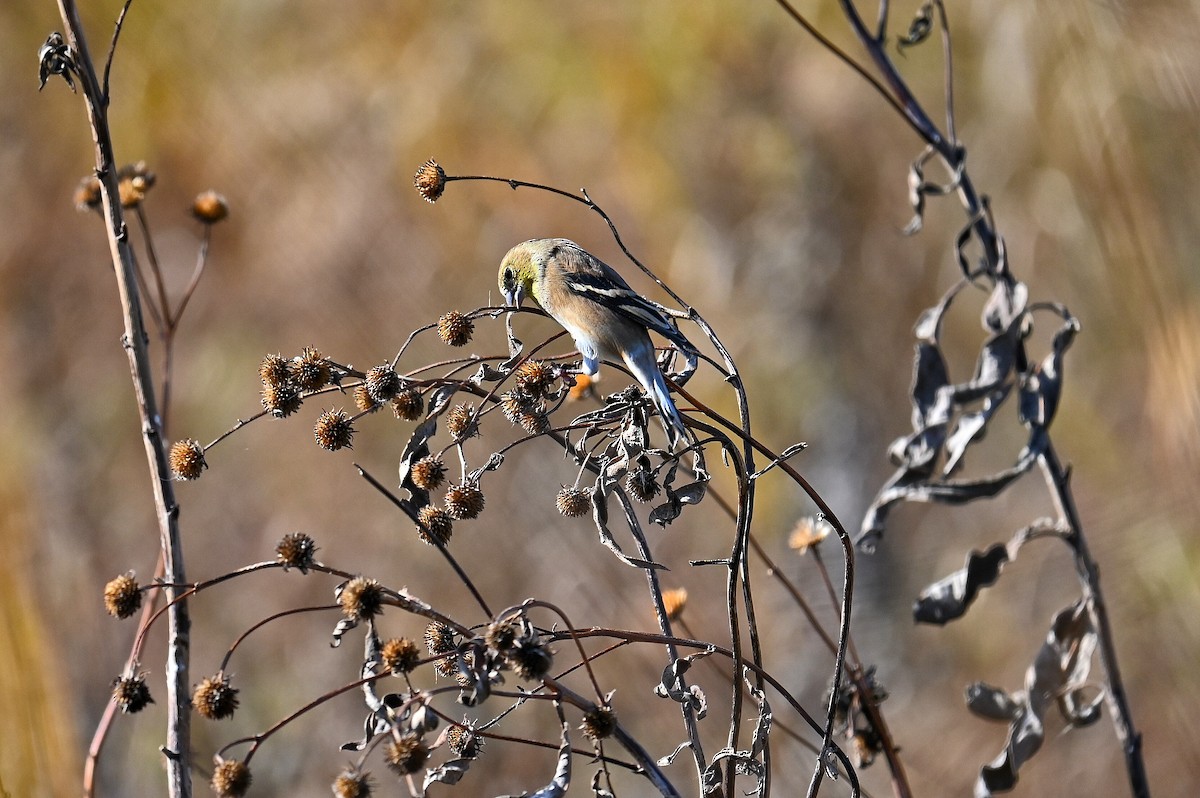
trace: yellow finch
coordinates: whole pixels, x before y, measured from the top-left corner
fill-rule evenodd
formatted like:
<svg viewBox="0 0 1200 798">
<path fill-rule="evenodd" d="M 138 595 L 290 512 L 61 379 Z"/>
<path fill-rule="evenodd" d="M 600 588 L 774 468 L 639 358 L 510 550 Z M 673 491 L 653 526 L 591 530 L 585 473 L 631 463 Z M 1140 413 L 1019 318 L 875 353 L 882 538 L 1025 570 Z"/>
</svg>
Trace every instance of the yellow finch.
<svg viewBox="0 0 1200 798">
<path fill-rule="evenodd" d="M 617 272 L 572 241 L 562 238 L 529 240 L 513 247 L 502 260 L 498 277 L 500 290 L 509 306 L 518 306 L 528 296 L 571 334 L 583 360 L 583 371 L 589 375 L 598 374 L 600 360 L 622 361 L 644 390 L 662 418 L 669 446 L 673 447 L 686 428 L 657 364 L 655 348 L 647 331 L 652 330 L 671 341 L 694 363 L 694 349 L 664 309 L 633 291 Z"/>
</svg>

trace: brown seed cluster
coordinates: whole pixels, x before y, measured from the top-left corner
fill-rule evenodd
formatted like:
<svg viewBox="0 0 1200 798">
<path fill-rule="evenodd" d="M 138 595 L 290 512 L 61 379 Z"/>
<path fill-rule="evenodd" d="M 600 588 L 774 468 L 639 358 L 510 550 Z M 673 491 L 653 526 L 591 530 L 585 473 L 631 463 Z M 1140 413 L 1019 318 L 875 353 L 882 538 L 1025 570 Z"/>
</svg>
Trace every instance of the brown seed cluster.
<svg viewBox="0 0 1200 798">
<path fill-rule="evenodd" d="M 364 383 L 354 387 L 353 394 L 354 403 L 359 412 L 364 412 L 372 410 L 378 407 L 379 405 L 370 394 L 370 392 Z"/>
<path fill-rule="evenodd" d="M 511 649 L 516 642 L 520 630 L 515 623 L 507 621 L 497 621 L 488 625 L 485 632 L 485 641 L 488 646 L 499 653 L 503 654 Z"/>
<path fill-rule="evenodd" d="M 550 429 L 550 424 L 546 414 L 545 403 L 539 395 L 520 388 L 516 388 L 501 395 L 500 400 L 501 409 L 506 418 L 512 423 L 520 426 L 532 435 L 542 434 Z"/>
<path fill-rule="evenodd" d="M 349 415 L 344 410 L 326 410 L 321 413 L 314 427 L 314 437 L 319 446 L 330 451 L 335 451 L 345 448 L 352 448 L 352 441 L 355 431 Z"/>
<path fill-rule="evenodd" d="M 146 194 L 156 184 L 156 176 L 148 167 L 146 161 L 140 161 L 134 164 L 124 166 L 119 169 L 117 175 L 119 196 L 122 207 L 129 208 L 138 206 L 144 199 Z"/>
<path fill-rule="evenodd" d="M 259 369 L 260 378 L 264 384 L 277 385 L 287 382 L 290 378 L 290 361 L 278 354 L 272 354 L 265 357 L 261 363 Z"/>
<path fill-rule="evenodd" d="M 414 176 L 414 185 L 421 197 L 431 203 L 436 202 L 441 196 L 444 190 L 446 182 L 446 174 L 442 167 L 434 160 L 430 159 L 419 167 Z"/>
<path fill-rule="evenodd" d="M 600 706 L 595 709 L 586 713 L 579 727 L 585 736 L 593 741 L 597 741 L 609 737 L 616 730 L 616 713 L 610 706 Z"/>
<path fill-rule="evenodd" d="M 448 511 L 431 505 L 426 505 L 417 513 L 420 524 L 417 528 L 418 534 L 422 541 L 428 544 L 445 546 L 449 541 L 453 532 L 453 520 Z"/>
<path fill-rule="evenodd" d="M 289 382 L 276 384 L 264 384 L 261 395 L 261 402 L 265 410 L 269 411 L 275 418 L 286 418 L 299 409 L 303 401 L 299 389 Z"/>
<path fill-rule="evenodd" d="M 393 638 L 384 643 L 381 652 L 381 659 L 384 667 L 393 674 L 397 675 L 409 673 L 415 669 L 419 663 L 420 657 L 420 650 L 417 643 L 407 638 Z"/>
<path fill-rule="evenodd" d="M 446 740 L 449 747 L 457 756 L 470 759 L 478 757 L 482 751 L 484 739 L 472 730 L 462 726 L 453 726 L 447 731 Z"/>
<path fill-rule="evenodd" d="M 332 787 L 335 798 L 370 798 L 372 785 L 369 774 L 361 772 L 355 769 L 347 769 L 338 776 Z"/>
<path fill-rule="evenodd" d="M 116 678 L 112 685 L 112 696 L 120 711 L 125 714 L 133 714 L 139 712 L 154 701 L 147 686 L 144 672 Z"/>
<path fill-rule="evenodd" d="M 457 443 L 479 434 L 478 421 L 473 404 L 459 403 L 447 413 L 447 430 Z"/>
<path fill-rule="evenodd" d="M 548 673 L 553 663 L 553 653 L 548 646 L 535 637 L 517 639 L 514 644 L 506 653 L 506 660 L 520 678 L 527 681 L 538 680 Z"/>
<path fill-rule="evenodd" d="M 392 407 L 394 414 L 397 419 L 408 421 L 415 421 L 420 417 L 424 409 L 424 403 L 422 395 L 419 391 L 413 388 L 404 388 L 392 399 Z"/>
<path fill-rule="evenodd" d="M 229 212 L 228 203 L 222 195 L 212 190 L 208 190 L 196 196 L 191 210 L 194 217 L 203 223 L 209 225 L 217 223 L 227 218 Z"/>
<path fill-rule="evenodd" d="M 430 750 L 420 737 L 413 733 L 407 733 L 394 740 L 385 747 L 385 760 L 388 766 L 400 775 L 407 775 L 417 772 L 424 765 L 430 754 Z"/>
<path fill-rule="evenodd" d="M 409 473 L 411 480 L 418 488 L 428 491 L 436 490 L 444 481 L 446 470 L 445 464 L 439 456 L 429 455 L 413 463 Z"/>
<path fill-rule="evenodd" d="M 301 353 L 289 363 L 289 379 L 299 390 L 309 392 L 318 390 L 329 384 L 332 374 L 330 366 L 320 351 L 312 347 L 305 347 Z"/>
<path fill-rule="evenodd" d="M 75 191 L 73 199 L 77 210 L 82 212 L 90 210 L 100 210 L 102 202 L 101 181 L 94 175 L 90 175 L 82 179 Z"/>
<path fill-rule="evenodd" d="M 204 447 L 193 438 L 174 442 L 169 451 L 168 459 L 173 476 L 178 480 L 194 480 L 199 478 L 202 472 L 207 466 L 204 455 Z"/>
<path fill-rule="evenodd" d="M 379 614 L 383 609 L 384 590 L 378 581 L 364 577 L 358 576 L 348 582 L 342 587 L 337 599 L 345 616 L 353 620 L 361 621 Z"/>
<path fill-rule="evenodd" d="M 283 565 L 284 571 L 294 567 L 306 574 L 314 562 L 315 553 L 317 548 L 313 539 L 307 534 L 300 532 L 293 532 L 285 535 L 276 546 L 276 552 L 278 559 Z"/>
<path fill-rule="evenodd" d="M 581 517 L 589 511 L 591 504 L 589 493 L 584 489 L 562 486 L 556 497 L 556 507 L 561 514 L 567 517 Z"/>
<path fill-rule="evenodd" d="M 469 342 L 474 330 L 474 325 L 472 321 L 457 310 L 448 312 L 440 317 L 437 326 L 438 335 L 446 344 L 459 348 Z"/>
<path fill-rule="evenodd" d="M 558 373 L 554 366 L 539 360 L 527 360 L 518 367 L 514 374 L 515 383 L 518 389 L 535 396 L 540 396 L 550 389 Z"/>
<path fill-rule="evenodd" d="M 435 664 L 435 669 L 438 674 L 448 678 L 458 672 L 455 658 L 444 656 L 457 651 L 457 643 L 454 631 L 447 625 L 437 622 L 432 622 L 426 626 L 424 634 L 424 641 L 431 656 L 442 657 Z"/>
<path fill-rule="evenodd" d="M 383 364 L 372 368 L 367 372 L 364 383 L 371 398 L 378 404 L 382 405 L 392 400 L 398 393 L 402 386 L 402 380 L 395 370 L 388 364 Z"/>
<path fill-rule="evenodd" d="M 650 501 L 660 492 L 660 487 L 652 472 L 646 469 L 638 468 L 629 472 L 625 481 L 625 486 L 628 491 L 637 501 L 645 503 Z"/>
<path fill-rule="evenodd" d="M 142 601 L 142 593 L 139 586 L 132 573 L 128 573 L 117 577 L 107 583 L 104 590 L 104 602 L 107 612 L 111 615 L 120 619 L 128 618 L 140 608 Z"/>
<path fill-rule="evenodd" d="M 210 784 L 211 789 L 222 798 L 239 798 L 245 795 L 252 782 L 252 776 L 248 766 L 238 760 L 224 760 L 217 756 Z"/>
<path fill-rule="evenodd" d="M 461 485 L 451 485 L 445 496 L 445 504 L 447 513 L 455 520 L 467 520 L 477 518 L 484 508 L 485 504 L 485 496 L 476 484 L 466 483 Z"/>
<path fill-rule="evenodd" d="M 211 720 L 219 720 L 232 717 L 239 705 L 238 689 L 232 687 L 228 676 L 222 672 L 206 678 L 193 689 L 192 706 L 202 717 Z"/>
</svg>

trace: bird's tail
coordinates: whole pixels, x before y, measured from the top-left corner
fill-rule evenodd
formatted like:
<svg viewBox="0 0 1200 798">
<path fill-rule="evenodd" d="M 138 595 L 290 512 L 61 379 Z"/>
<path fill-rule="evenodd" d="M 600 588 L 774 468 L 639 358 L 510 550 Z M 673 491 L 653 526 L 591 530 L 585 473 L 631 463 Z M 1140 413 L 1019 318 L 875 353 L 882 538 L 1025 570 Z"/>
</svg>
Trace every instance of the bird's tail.
<svg viewBox="0 0 1200 798">
<path fill-rule="evenodd" d="M 673 449 L 681 435 L 686 435 L 687 430 L 684 421 L 671 396 L 664 377 L 653 358 L 648 358 L 648 364 L 640 357 L 637 362 L 625 363 L 635 375 L 660 415 L 667 437 L 668 447 Z"/>
</svg>

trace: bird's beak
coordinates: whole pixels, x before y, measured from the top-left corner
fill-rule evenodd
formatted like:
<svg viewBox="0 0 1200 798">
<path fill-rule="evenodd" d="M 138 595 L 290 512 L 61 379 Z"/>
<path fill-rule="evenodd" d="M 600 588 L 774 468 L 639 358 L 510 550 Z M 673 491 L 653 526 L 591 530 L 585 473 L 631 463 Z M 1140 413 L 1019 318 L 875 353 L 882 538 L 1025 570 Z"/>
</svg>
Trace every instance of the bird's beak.
<svg viewBox="0 0 1200 798">
<path fill-rule="evenodd" d="M 525 294 L 523 286 L 517 284 L 511 292 L 505 291 L 504 296 L 507 305 L 514 307 L 518 307 L 522 304 Z"/>
</svg>

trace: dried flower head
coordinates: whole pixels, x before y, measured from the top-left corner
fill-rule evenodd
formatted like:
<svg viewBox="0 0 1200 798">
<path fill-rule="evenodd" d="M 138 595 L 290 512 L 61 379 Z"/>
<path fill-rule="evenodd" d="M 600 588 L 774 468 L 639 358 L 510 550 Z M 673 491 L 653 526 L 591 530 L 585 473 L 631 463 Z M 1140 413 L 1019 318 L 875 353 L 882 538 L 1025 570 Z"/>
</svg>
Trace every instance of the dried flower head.
<svg viewBox="0 0 1200 798">
<path fill-rule="evenodd" d="M 290 383 L 281 383 L 277 384 L 264 384 L 261 396 L 262 406 L 277 418 L 286 418 L 300 408 L 302 401 L 299 390 Z"/>
<path fill-rule="evenodd" d="M 548 417 L 542 413 L 529 412 L 520 414 L 518 422 L 523 429 L 530 435 L 539 435 L 544 434 L 552 428 Z"/>
<path fill-rule="evenodd" d="M 337 596 L 337 600 L 345 616 L 353 620 L 360 621 L 365 620 L 382 612 L 384 596 L 384 590 L 377 580 L 359 576 L 345 583 L 340 589 Z"/>
<path fill-rule="evenodd" d="M 392 401 L 392 407 L 394 414 L 397 419 L 408 421 L 415 421 L 420 417 L 424 409 L 424 403 L 422 395 L 419 391 L 413 388 L 405 388 L 400 391 Z"/>
<path fill-rule="evenodd" d="M 447 413 L 447 429 L 455 441 L 459 442 L 479 434 L 478 420 L 473 405 L 468 403 L 459 403 Z"/>
<path fill-rule="evenodd" d="M 203 446 L 196 440 L 190 439 L 173 442 L 169 452 L 169 464 L 174 477 L 179 480 L 194 480 L 199 478 L 203 469 L 207 468 Z"/>
<path fill-rule="evenodd" d="M 259 369 L 260 378 L 264 384 L 276 386 L 287 383 L 290 379 L 290 370 L 291 362 L 278 354 L 266 355 L 261 363 Z"/>
<path fill-rule="evenodd" d="M 430 159 L 419 167 L 414 176 L 414 185 L 421 197 L 431 203 L 436 202 L 441 196 L 444 190 L 446 182 L 446 174 L 442 167 L 434 160 Z"/>
<path fill-rule="evenodd" d="M 537 360 L 527 360 L 518 367 L 514 373 L 515 384 L 518 389 L 535 396 L 540 396 L 549 388 L 557 377 L 557 368 L 545 362 Z"/>
<path fill-rule="evenodd" d="M 112 682 L 112 696 L 120 711 L 125 714 L 133 714 L 140 711 L 154 701 L 146 684 L 146 673 L 138 673 L 131 675 L 119 677 Z"/>
<path fill-rule="evenodd" d="M 443 483 L 447 469 L 442 459 L 435 455 L 429 455 L 413 463 L 409 473 L 411 480 L 418 488 L 428 491 L 435 490 Z"/>
<path fill-rule="evenodd" d="M 550 648 L 535 637 L 518 638 L 513 647 L 505 653 L 506 660 L 520 678 L 528 681 L 540 679 L 549 672 L 553 662 L 553 654 Z"/>
<path fill-rule="evenodd" d="M 413 733 L 407 733 L 389 743 L 385 748 L 385 760 L 388 766 L 400 775 L 409 775 L 421 769 L 429 757 L 430 751 L 428 747 L 419 736 Z"/>
<path fill-rule="evenodd" d="M 353 394 L 354 403 L 359 412 L 365 412 L 373 410 L 380 405 L 373 399 L 365 383 L 354 387 Z"/>
<path fill-rule="evenodd" d="M 247 765 L 238 760 L 226 760 L 216 757 L 214 761 L 214 769 L 210 784 L 212 790 L 222 798 L 238 798 L 245 795 L 252 781 L 251 773 Z"/>
<path fill-rule="evenodd" d="M 467 520 L 477 518 L 484 508 L 485 504 L 485 496 L 476 484 L 465 483 L 461 485 L 451 485 L 446 494 L 445 499 L 446 510 L 454 520 Z"/>
<path fill-rule="evenodd" d="M 598 706 L 595 710 L 589 711 L 585 714 L 579 727 L 585 736 L 593 741 L 597 741 L 609 737 L 616 729 L 617 722 L 615 710 L 608 706 Z"/>
<path fill-rule="evenodd" d="M 232 717 L 239 705 L 238 689 L 232 687 L 228 676 L 222 672 L 206 678 L 193 689 L 192 706 L 202 717 L 212 720 L 218 720 Z"/>
<path fill-rule="evenodd" d="M 307 534 L 300 532 L 293 532 L 285 535 L 276 546 L 277 559 L 283 564 L 283 569 L 297 568 L 302 573 L 307 574 L 308 568 L 312 566 L 317 548 L 313 539 Z"/>
<path fill-rule="evenodd" d="M 589 493 L 584 489 L 562 486 L 556 497 L 556 507 L 561 514 L 567 517 L 581 517 L 589 511 L 591 504 Z"/>
<path fill-rule="evenodd" d="M 485 740 L 468 726 L 451 726 L 446 732 L 446 741 L 449 747 L 457 756 L 473 760 L 481 754 Z"/>
<path fill-rule="evenodd" d="M 205 224 L 214 224 L 227 218 L 229 212 L 227 200 L 220 194 L 212 190 L 208 190 L 196 196 L 191 210 L 194 217 Z"/>
<path fill-rule="evenodd" d="M 516 623 L 512 621 L 498 621 L 488 624 L 485 633 L 485 641 L 488 646 L 502 655 L 513 647 L 518 637 L 520 630 Z"/>
<path fill-rule="evenodd" d="M 418 512 L 420 525 L 417 529 L 419 537 L 426 543 L 432 545 L 446 545 L 451 537 L 453 530 L 453 520 L 447 511 L 431 505 L 427 505 Z"/>
<path fill-rule="evenodd" d="M 424 640 L 429 653 L 434 656 L 439 656 L 455 651 L 457 647 L 455 631 L 448 625 L 435 621 L 428 624 L 424 633 Z"/>
<path fill-rule="evenodd" d="M 119 195 L 122 207 L 131 208 L 140 204 L 144 200 L 146 193 L 156 184 L 156 176 L 148 167 L 146 161 L 140 161 L 134 164 L 127 165 L 119 169 L 117 174 Z"/>
<path fill-rule="evenodd" d="M 474 330 L 474 325 L 472 321 L 457 310 L 452 310 L 443 315 L 439 319 L 437 326 L 438 335 L 446 344 L 459 348 L 469 342 Z"/>
<path fill-rule="evenodd" d="M 789 537 L 788 544 L 790 548 L 802 554 L 826 538 L 831 530 L 830 525 L 825 521 L 812 516 L 805 516 L 798 521 Z"/>
<path fill-rule="evenodd" d="M 332 787 L 335 798 L 370 798 L 372 786 L 369 773 L 365 773 L 355 769 L 346 769 L 338 776 Z"/>
<path fill-rule="evenodd" d="M 330 366 L 318 349 L 311 347 L 307 347 L 289 363 L 289 377 L 296 387 L 303 391 L 316 391 L 326 386 L 330 382 L 332 375 Z"/>
<path fill-rule="evenodd" d="M 104 590 L 104 602 L 107 612 L 111 615 L 120 619 L 128 618 L 140 608 L 142 601 L 142 593 L 137 582 L 133 577 L 133 573 L 129 572 L 115 578 L 107 583 Z"/>
<path fill-rule="evenodd" d="M 99 210 L 102 204 L 101 181 L 94 175 L 90 175 L 82 179 L 75 191 L 73 199 L 76 209 L 82 212 L 90 210 Z"/>
<path fill-rule="evenodd" d="M 643 503 L 651 501 L 660 491 L 660 487 L 651 471 L 641 468 L 630 470 L 625 480 L 625 487 L 636 500 Z"/>
<path fill-rule="evenodd" d="M 364 383 L 371 397 L 378 404 L 383 404 L 392 400 L 402 388 L 402 380 L 395 370 L 388 364 L 383 364 L 372 368 L 367 372 Z"/>
<path fill-rule="evenodd" d="M 668 619 L 673 621 L 678 619 L 686 607 L 688 595 L 686 588 L 675 588 L 662 591 L 662 597 L 665 611 Z"/>
<path fill-rule="evenodd" d="M 390 639 L 384 643 L 381 652 L 381 659 L 384 667 L 394 675 L 406 674 L 414 670 L 420 662 L 420 649 L 414 641 L 404 637 Z"/>
<path fill-rule="evenodd" d="M 355 433 L 350 416 L 342 410 L 326 410 L 321 413 L 314 427 L 314 437 L 319 446 L 330 451 L 335 451 L 345 448 L 352 448 L 352 440 Z"/>
</svg>

